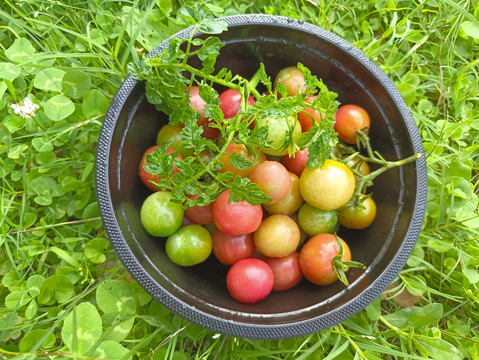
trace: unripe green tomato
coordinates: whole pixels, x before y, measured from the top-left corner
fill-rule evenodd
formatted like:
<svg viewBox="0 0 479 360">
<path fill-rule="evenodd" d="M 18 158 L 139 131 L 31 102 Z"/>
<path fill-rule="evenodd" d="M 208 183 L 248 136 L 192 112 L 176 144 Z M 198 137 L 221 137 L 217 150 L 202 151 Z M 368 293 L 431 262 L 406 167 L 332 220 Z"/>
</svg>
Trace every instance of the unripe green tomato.
<svg viewBox="0 0 479 360">
<path fill-rule="evenodd" d="M 287 118 L 285 118 L 270 116 L 263 118 L 258 118 L 256 121 L 256 127 L 268 127 L 267 139 L 268 146 L 263 146 L 261 150 L 267 155 L 278 156 L 282 156 L 288 154 L 289 152 L 294 153 L 295 149 L 291 149 L 288 147 L 281 149 L 282 142 L 288 134 L 290 127 L 293 128 L 293 137 L 296 142 L 301 134 L 301 125 L 294 115 Z"/>
<path fill-rule="evenodd" d="M 181 132 L 184 127 L 178 126 L 173 126 L 169 124 L 165 124 L 159 131 L 157 135 L 157 142 L 156 140 L 157 145 L 161 145 L 168 142 L 168 141 L 172 141 L 170 147 L 176 150 L 182 146 L 182 139 Z M 193 153 L 193 149 L 189 149 L 183 148 L 180 153 L 183 157 L 191 156 Z"/>
<path fill-rule="evenodd" d="M 330 233 L 334 231 L 338 222 L 338 216 L 336 212 L 332 210 L 323 210 L 312 206 L 306 203 L 305 202 L 299 210 L 298 215 L 298 221 L 302 229 L 308 234 L 312 236 L 322 233 Z"/>
<path fill-rule="evenodd" d="M 157 237 L 165 237 L 172 234 L 181 226 L 184 216 L 184 212 L 182 204 L 170 201 L 173 197 L 171 192 L 167 191 L 157 191 L 152 194 L 143 202 L 140 213 L 141 222 L 146 231 L 151 235 Z"/>
<path fill-rule="evenodd" d="M 348 228 L 355 229 L 363 229 L 369 226 L 374 220 L 376 216 L 376 205 L 371 197 L 367 197 L 367 198 L 363 200 L 360 206 L 349 205 L 345 206 L 338 211 L 339 218 L 339 222 L 344 226 Z"/>
<path fill-rule="evenodd" d="M 200 225 L 188 225 L 181 228 L 172 235 L 168 237 L 166 244 L 166 252 L 169 258 L 175 263 L 182 266 L 190 266 L 198 264 L 206 260 L 212 252 L 213 244 L 212 238 L 210 233 L 207 229 Z"/>
</svg>

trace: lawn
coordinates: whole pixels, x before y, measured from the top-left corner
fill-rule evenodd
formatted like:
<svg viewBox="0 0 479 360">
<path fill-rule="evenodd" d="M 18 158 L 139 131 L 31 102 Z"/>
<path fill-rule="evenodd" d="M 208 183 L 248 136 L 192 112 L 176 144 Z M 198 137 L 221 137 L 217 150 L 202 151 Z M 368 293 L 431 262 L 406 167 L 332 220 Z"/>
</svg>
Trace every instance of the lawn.
<svg viewBox="0 0 479 360">
<path fill-rule="evenodd" d="M 128 72 L 128 63 L 136 63 L 162 41 L 187 26 L 180 12 L 184 1 L 30 0 L 4 0 L 0 6 L 0 231 L 0 357 L 7 359 L 290 359 L 431 359 L 444 360 L 479 359 L 479 217 L 478 213 L 479 113 L 479 3 L 471 0 L 362 1 L 340 0 L 260 0 L 206 1 L 216 16 L 250 13 L 278 14 L 307 21 L 333 32 L 358 47 L 386 72 L 401 92 L 421 131 L 428 169 L 428 197 L 424 225 L 410 259 L 390 288 L 367 308 L 332 328 L 302 337 L 279 340 L 251 340 L 215 333 L 183 320 L 152 299 L 127 273 L 109 243 L 101 220 L 95 193 L 94 165 L 97 140 L 109 103 Z"/>
</svg>

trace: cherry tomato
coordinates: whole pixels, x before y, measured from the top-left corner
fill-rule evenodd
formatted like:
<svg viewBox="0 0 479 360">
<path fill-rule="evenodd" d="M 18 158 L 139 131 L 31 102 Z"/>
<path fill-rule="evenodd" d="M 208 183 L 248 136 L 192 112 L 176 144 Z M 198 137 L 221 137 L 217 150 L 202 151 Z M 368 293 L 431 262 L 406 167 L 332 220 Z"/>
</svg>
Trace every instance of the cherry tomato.
<svg viewBox="0 0 479 360">
<path fill-rule="evenodd" d="M 256 247 L 259 251 L 262 254 L 269 257 L 280 257 L 288 255 L 297 249 L 300 239 L 300 232 L 296 223 L 289 216 L 281 214 L 275 214 L 264 219 L 259 227 L 254 234 L 254 240 Z"/>
<path fill-rule="evenodd" d="M 219 129 L 215 128 L 210 126 L 211 122 L 209 119 L 208 121 L 200 125 L 203 127 L 203 132 L 201 135 L 201 137 L 212 140 L 214 140 L 219 137 L 220 133 L 221 133 Z"/>
<path fill-rule="evenodd" d="M 286 67 L 279 71 L 275 79 L 274 84 L 274 88 L 276 88 L 279 81 L 286 87 L 288 96 L 293 96 L 298 94 L 299 92 L 304 93 L 306 90 L 304 76 L 299 69 L 295 65 L 290 67 Z"/>
<path fill-rule="evenodd" d="M 253 256 L 255 252 L 255 248 L 253 234 L 236 235 L 236 236 L 226 234 L 217 229 L 213 232 L 213 251 L 218 260 L 225 264 L 230 265 L 243 258 L 249 258 Z"/>
<path fill-rule="evenodd" d="M 212 210 L 214 222 L 218 229 L 227 234 L 232 235 L 239 235 L 252 233 L 257 230 L 261 223 L 263 215 L 263 213 L 261 205 L 252 205 L 245 201 L 238 203 L 234 202 L 228 203 L 230 191 L 228 188 L 214 201 Z"/>
<path fill-rule="evenodd" d="M 255 156 L 249 154 L 244 144 L 230 143 L 227 148 L 224 154 L 220 156 L 220 161 L 223 167 L 218 172 L 225 172 L 229 171 L 233 173 L 233 178 L 239 176 L 245 178 L 249 176 L 251 172 L 254 168 L 254 165 L 244 169 L 240 169 L 236 167 L 231 164 L 229 155 L 234 153 L 235 154 L 240 155 L 250 162 L 254 162 Z M 256 164 L 261 163 L 266 160 L 266 156 L 263 152 L 259 152 L 258 160 Z"/>
<path fill-rule="evenodd" d="M 182 141 L 181 132 L 183 128 L 182 126 L 173 126 L 169 124 L 165 124 L 159 131 L 157 135 L 157 142 L 156 140 L 157 145 L 161 145 L 169 141 L 173 141 L 170 146 L 174 149 L 178 149 L 182 145 Z M 189 151 L 188 154 L 181 154 L 184 155 L 190 155 L 193 151 Z M 187 149 L 188 151 L 192 149 Z"/>
<path fill-rule="evenodd" d="M 201 117 L 198 121 L 197 123 L 198 125 L 202 125 L 206 123 L 208 119 L 207 118 L 204 113 L 204 108 L 206 104 L 206 102 L 200 97 L 199 92 L 199 87 L 197 86 L 191 86 L 190 88 L 185 90 L 188 91 L 189 89 L 189 99 L 191 107 L 201 115 Z"/>
<path fill-rule="evenodd" d="M 269 257 L 264 257 L 263 260 L 271 267 L 274 276 L 274 280 L 273 291 L 281 291 L 289 289 L 297 285 L 302 278 L 302 273 L 299 264 L 299 255 L 296 251 L 286 256 L 277 258 Z"/>
<path fill-rule="evenodd" d="M 354 157 L 353 159 L 349 161 L 346 165 L 351 169 L 358 170 L 361 174 L 366 175 L 370 173 L 370 169 L 368 164 L 364 161 L 361 161 L 358 157 Z M 359 183 L 360 179 L 359 176 L 355 176 L 355 181 Z"/>
<path fill-rule="evenodd" d="M 290 131 L 292 127 L 294 140 L 297 141 L 301 135 L 301 125 L 294 115 L 289 116 L 291 117 L 285 118 L 270 116 L 256 119 L 256 127 L 267 127 L 268 130 L 266 138 L 267 145 L 263 146 L 261 150 L 267 155 L 278 156 L 284 155 L 294 151 L 289 147 L 282 149 L 283 141 Z"/>
<path fill-rule="evenodd" d="M 305 109 L 297 114 L 298 119 L 301 124 L 302 130 L 302 132 L 307 132 L 313 125 L 313 121 L 315 121 L 319 124 L 320 123 L 322 118 L 322 114 L 319 111 L 307 106 L 306 105 Z M 306 102 L 311 104 L 317 96 L 318 95 L 308 95 L 306 98 Z"/>
<path fill-rule="evenodd" d="M 181 228 L 171 235 L 168 238 L 166 242 L 166 252 L 169 258 L 175 263 L 182 266 L 190 266 L 198 264 L 206 260 L 212 252 L 212 239 L 210 233 L 205 228 L 200 225 L 188 225 Z"/>
<path fill-rule="evenodd" d="M 224 118 L 227 119 L 233 118 L 237 113 L 241 104 L 242 97 L 241 93 L 234 89 L 228 89 L 219 95 L 220 104 L 219 106 L 224 115 Z M 248 98 L 247 105 L 250 106 L 255 103 L 254 98 L 250 95 Z"/>
<path fill-rule="evenodd" d="M 299 209 L 303 203 L 303 199 L 300 193 L 299 188 L 299 177 L 291 172 L 288 172 L 290 177 L 290 185 L 287 193 L 281 200 L 276 203 L 272 204 L 263 204 L 264 209 L 268 211 L 269 214 L 280 214 L 291 215 Z"/>
<path fill-rule="evenodd" d="M 376 214 L 376 205 L 371 197 L 367 197 L 362 201 L 360 206 L 356 207 L 353 205 L 349 205 L 345 206 L 338 210 L 339 222 L 344 226 L 348 228 L 355 229 L 363 229 L 369 226 L 374 221 Z"/>
<path fill-rule="evenodd" d="M 164 237 L 169 236 L 179 229 L 183 222 L 184 212 L 182 204 L 170 201 L 173 197 L 171 192 L 167 191 L 156 191 L 156 192 L 147 197 L 143 203 L 141 208 L 140 215 L 141 222 L 146 231 L 151 235 L 157 237 Z"/>
<path fill-rule="evenodd" d="M 156 145 L 147 149 L 144 153 L 140 161 L 139 170 L 139 175 L 142 181 L 150 190 L 155 191 L 161 190 L 157 186 L 150 182 L 152 181 L 158 183 L 160 182 L 160 175 L 153 175 L 145 170 L 144 166 L 148 164 L 147 159 L 147 155 L 153 153 L 156 149 L 160 147 L 160 145 Z M 176 151 L 172 147 L 168 147 L 166 153 L 171 154 Z M 179 171 L 175 164 L 174 167 L 173 173 L 177 173 Z M 181 153 L 176 158 L 183 160 Z"/>
<path fill-rule="evenodd" d="M 204 109 L 206 102 L 200 97 L 199 92 L 199 86 L 191 86 L 189 89 L 189 99 L 191 107 L 199 113 L 201 117 L 197 122 L 198 125 L 203 127 L 203 132 L 201 135 L 202 137 L 213 140 L 217 138 L 220 134 L 220 130 L 216 128 L 210 126 L 210 120 L 206 117 L 204 113 Z M 188 89 L 185 90 L 188 91 Z"/>
<path fill-rule="evenodd" d="M 355 187 L 355 181 L 354 176 L 350 169 L 344 164 L 335 160 L 327 159 L 322 167 L 313 169 L 307 168 L 304 170 L 300 178 L 300 191 L 305 201 L 311 205 L 324 210 L 334 210 L 346 204 L 353 195 Z"/>
<path fill-rule="evenodd" d="M 270 294 L 274 283 L 274 276 L 270 267 L 265 261 L 255 258 L 250 258 L 246 259 L 242 259 L 233 264 L 227 275 L 227 287 L 232 297 L 241 302 L 248 303 L 254 303 L 260 301 Z"/>
<path fill-rule="evenodd" d="M 338 216 L 335 210 L 323 210 L 312 206 L 305 202 L 298 212 L 298 220 L 301 227 L 307 234 L 311 235 L 315 235 L 321 233 L 330 233 L 334 231 L 338 222 Z"/>
<path fill-rule="evenodd" d="M 295 174 L 300 177 L 307 164 L 309 153 L 308 149 L 306 148 L 303 150 L 297 150 L 291 157 L 288 155 L 282 155 L 282 161 L 283 165 L 291 172 Z"/>
<path fill-rule="evenodd" d="M 361 107 L 356 105 L 348 104 L 339 107 L 337 112 L 335 115 L 336 122 L 334 126 L 335 131 L 338 133 L 338 138 L 343 141 L 350 144 L 356 144 L 356 134 L 357 130 L 361 129 L 367 132 L 370 126 L 370 119 L 368 113 Z"/>
<path fill-rule="evenodd" d="M 287 195 L 291 184 L 291 179 L 288 170 L 280 162 L 267 160 L 255 166 L 249 175 L 249 179 L 260 187 L 261 191 L 271 198 L 270 202 L 265 204 L 276 204 Z"/>
<path fill-rule="evenodd" d="M 340 250 L 334 234 L 318 234 L 307 241 L 302 248 L 299 255 L 299 262 L 302 273 L 309 281 L 319 285 L 327 285 L 332 283 L 338 279 L 338 278 L 334 270 L 333 259 L 339 254 Z M 347 244 L 340 238 L 338 238 L 342 245 L 343 249 L 342 261 L 351 261 L 351 253 Z"/>
<path fill-rule="evenodd" d="M 208 224 L 213 222 L 212 208 L 212 204 L 204 206 L 195 206 L 185 209 L 185 215 L 195 223 L 198 224 Z M 189 195 L 190 199 L 196 200 L 199 195 Z"/>
</svg>

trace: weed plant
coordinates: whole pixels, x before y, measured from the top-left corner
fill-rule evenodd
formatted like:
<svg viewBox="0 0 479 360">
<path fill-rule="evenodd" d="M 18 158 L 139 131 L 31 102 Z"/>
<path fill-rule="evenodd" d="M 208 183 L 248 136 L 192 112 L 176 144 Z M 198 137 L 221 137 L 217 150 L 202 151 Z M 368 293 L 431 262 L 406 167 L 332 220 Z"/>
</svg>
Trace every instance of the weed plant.
<svg viewBox="0 0 479 360">
<path fill-rule="evenodd" d="M 0 355 L 6 359 L 324 359 L 429 359 L 444 360 L 479 359 L 479 232 L 478 199 L 479 121 L 479 6 L 477 1 L 465 0 L 364 1 L 340 0 L 220 0 L 207 2 L 218 16 L 246 13 L 278 14 L 310 22 L 336 33 L 358 47 L 382 68 L 398 87 L 415 117 L 422 136 L 427 159 L 429 188 L 425 222 L 413 254 L 391 287 L 363 311 L 336 326 L 308 336 L 277 341 L 251 340 L 218 334 L 186 322 L 152 299 L 125 271 L 111 247 L 101 221 L 94 191 L 94 163 L 97 139 L 108 105 L 125 76 L 128 62 L 137 62 L 160 42 L 186 26 L 179 12 L 183 1 L 163 0 L 114 2 L 105 0 L 2 0 L 0 8 Z"/>
</svg>

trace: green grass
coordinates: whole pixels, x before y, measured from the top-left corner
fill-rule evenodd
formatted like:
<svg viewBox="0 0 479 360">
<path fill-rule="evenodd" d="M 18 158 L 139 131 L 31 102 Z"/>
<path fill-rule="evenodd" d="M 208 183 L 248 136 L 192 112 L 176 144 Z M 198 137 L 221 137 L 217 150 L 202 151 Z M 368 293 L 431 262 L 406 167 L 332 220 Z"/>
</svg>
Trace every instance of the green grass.
<svg viewBox="0 0 479 360">
<path fill-rule="evenodd" d="M 47 0 L 4 0 L 0 6 L 0 279 L 0 355 L 8 359 L 85 359 L 89 357 L 112 359 L 359 359 L 479 359 L 479 247 L 478 243 L 479 77 L 477 57 L 479 53 L 479 6 L 476 1 L 435 0 L 421 1 L 336 1 L 317 0 L 277 1 L 222 0 L 209 2 L 220 16 L 241 13 L 272 13 L 303 19 L 334 32 L 360 48 L 385 71 L 401 91 L 418 124 L 427 157 L 429 189 L 425 222 L 413 254 L 391 289 L 365 309 L 337 326 L 308 336 L 277 341 L 251 340 L 216 334 L 180 319 L 153 300 L 127 274 L 110 246 L 101 222 L 94 192 L 94 157 L 101 123 L 109 103 L 125 75 L 128 62 L 137 61 L 160 42 L 185 26 L 178 14 L 182 1 L 134 1 L 66 0 L 58 2 Z M 24 119 L 14 114 L 11 105 L 19 103 L 27 96 L 40 107 L 35 117 Z M 110 302 L 113 294 L 121 298 L 120 311 Z"/>
</svg>

